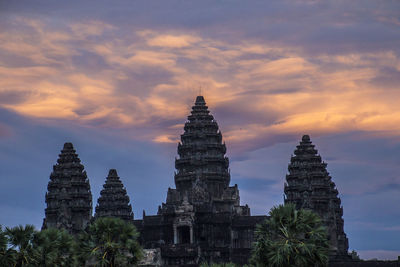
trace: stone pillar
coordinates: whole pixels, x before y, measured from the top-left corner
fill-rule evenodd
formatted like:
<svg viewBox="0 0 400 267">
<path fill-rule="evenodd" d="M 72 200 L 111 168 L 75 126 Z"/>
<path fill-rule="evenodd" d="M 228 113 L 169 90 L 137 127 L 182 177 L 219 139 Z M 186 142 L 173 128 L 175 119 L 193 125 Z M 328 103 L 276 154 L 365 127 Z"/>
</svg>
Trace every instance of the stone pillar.
<svg viewBox="0 0 400 267">
<path fill-rule="evenodd" d="M 178 239 L 177 226 L 175 225 L 173 225 L 174 239 L 174 244 L 177 244 L 178 243 Z"/>
<path fill-rule="evenodd" d="M 193 236 L 193 227 L 194 226 L 190 225 L 190 244 L 193 244 L 194 243 Z"/>
</svg>

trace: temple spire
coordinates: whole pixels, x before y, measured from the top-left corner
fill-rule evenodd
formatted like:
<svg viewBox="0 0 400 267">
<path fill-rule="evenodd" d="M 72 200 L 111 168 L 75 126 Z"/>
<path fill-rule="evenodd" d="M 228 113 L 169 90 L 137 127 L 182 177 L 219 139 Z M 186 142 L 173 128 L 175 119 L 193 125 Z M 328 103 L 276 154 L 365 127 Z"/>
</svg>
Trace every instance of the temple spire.
<svg viewBox="0 0 400 267">
<path fill-rule="evenodd" d="M 181 141 L 178 146 L 178 157 L 175 162 L 176 171 L 175 176 L 175 181 L 176 189 L 168 189 L 167 204 L 175 205 L 179 205 L 183 203 L 188 203 L 196 205 L 215 205 L 213 209 L 217 212 L 223 211 L 232 212 L 237 209 L 242 214 L 250 214 L 247 208 L 239 209 L 240 203 L 239 192 L 237 187 L 230 187 L 229 159 L 225 155 L 226 151 L 226 147 L 222 140 L 222 135 L 216 122 L 208 109 L 206 102 L 203 96 L 200 95 L 195 98 L 195 103 L 184 127 L 184 132 L 181 136 Z"/>
<path fill-rule="evenodd" d="M 133 221 L 133 214 L 131 205 L 129 204 L 130 200 L 126 190 L 123 185 L 115 169 L 110 169 L 105 183 L 98 199 L 98 203 L 95 210 L 95 218 L 102 217 L 117 217 L 127 221 Z"/>
<path fill-rule="evenodd" d="M 338 195 L 338 191 L 335 185 L 326 169 L 327 165 L 321 158 L 311 141 L 309 135 L 304 135 L 294 152 L 295 155 L 291 157 L 290 163 L 288 167 L 289 174 L 286 175 L 286 182 L 284 188 L 285 198 L 285 202 L 295 203 L 298 208 L 309 209 L 317 213 L 322 219 L 328 231 L 328 237 L 330 245 L 330 258 L 341 257 L 347 257 L 348 245 L 348 240 L 344 232 L 343 209 L 341 205 L 341 201 Z"/>
<path fill-rule="evenodd" d="M 46 201 L 47 207 L 45 210 L 45 217 L 42 228 L 61 228 L 65 229 L 71 233 L 75 234 L 84 229 L 91 219 L 92 209 L 92 198 L 89 181 L 80 160 L 71 142 L 65 143 L 57 161 L 57 164 L 53 166 L 53 171 L 50 176 L 50 180 L 48 184 L 48 191 L 46 194 Z"/>
<path fill-rule="evenodd" d="M 200 95 L 196 97 L 195 105 L 198 106 L 205 106 L 206 104 L 205 100 L 203 96 Z"/>
</svg>

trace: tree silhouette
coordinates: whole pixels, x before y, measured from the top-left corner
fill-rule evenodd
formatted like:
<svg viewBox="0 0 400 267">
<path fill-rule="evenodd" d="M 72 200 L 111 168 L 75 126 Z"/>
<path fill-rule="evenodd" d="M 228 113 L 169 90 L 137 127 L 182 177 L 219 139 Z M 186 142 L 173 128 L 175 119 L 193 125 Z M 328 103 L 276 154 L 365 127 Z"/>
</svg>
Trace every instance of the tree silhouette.
<svg viewBox="0 0 400 267">
<path fill-rule="evenodd" d="M 137 241 L 138 233 L 134 225 L 117 218 L 107 218 L 99 218 L 89 225 L 87 231 L 83 233 L 79 236 L 79 242 L 77 248 L 77 257 L 78 263 L 90 265 L 115 267 L 136 264 L 142 255 L 142 250 Z"/>
<path fill-rule="evenodd" d="M 31 265 L 35 263 L 35 251 L 33 247 L 33 239 L 36 233 L 35 229 L 33 225 L 28 225 L 24 226 L 20 225 L 15 227 L 11 228 L 6 227 L 5 234 L 8 240 L 8 244 L 10 245 L 12 250 L 8 250 L 9 255 L 13 254 L 12 258 L 14 264 L 12 265 L 17 267 Z"/>
<path fill-rule="evenodd" d="M 70 266 L 73 261 L 74 251 L 74 239 L 69 233 L 64 230 L 60 230 L 55 228 L 50 228 L 37 233 L 34 238 L 33 243 L 37 260 L 37 264 L 40 266 Z"/>
<path fill-rule="evenodd" d="M 327 266 L 328 260 L 328 243 L 326 230 L 323 226 L 320 217 L 311 211 L 302 209 L 297 210 L 294 204 L 289 203 L 273 207 L 269 213 L 269 218 L 257 227 L 255 234 L 256 236 L 251 262 L 257 266 L 269 266 L 284 267 L 295 266 L 299 267 L 308 266 Z"/>
</svg>

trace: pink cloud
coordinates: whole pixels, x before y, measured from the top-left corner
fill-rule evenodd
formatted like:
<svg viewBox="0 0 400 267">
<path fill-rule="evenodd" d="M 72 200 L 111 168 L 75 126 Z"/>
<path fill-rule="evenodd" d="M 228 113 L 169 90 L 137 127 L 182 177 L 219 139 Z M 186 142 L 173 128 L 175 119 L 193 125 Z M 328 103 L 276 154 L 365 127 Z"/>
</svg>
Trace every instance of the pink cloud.
<svg viewBox="0 0 400 267">
<path fill-rule="evenodd" d="M 398 135 L 400 131 L 400 111 L 396 100 L 400 97 L 399 90 L 386 90 L 370 82 L 383 67 L 400 68 L 398 56 L 392 51 L 381 51 L 378 56 L 371 53 L 360 53 L 311 56 L 290 45 L 280 45 L 254 40 L 231 42 L 203 36 L 199 33 L 180 30 L 162 32 L 149 29 L 136 31 L 136 35 L 124 39 L 118 36 L 120 28 L 101 21 L 76 21 L 68 28 L 57 30 L 53 28 L 49 30 L 45 21 L 16 18 L 14 23 L 29 29 L 18 33 L 18 37 L 8 38 L 14 34 L 12 30 L 5 31 L 0 37 L 0 49 L 34 60 L 36 66 L 16 68 L 5 66 L 0 67 L 1 87 L 21 91 L 28 89 L 33 93 L 26 95 L 24 101 L 17 103 L 2 103 L 2 107 L 15 111 L 26 116 L 74 120 L 78 123 L 120 128 L 145 127 L 164 120 L 183 121 L 188 113 L 198 88 L 202 87 L 211 110 L 233 103 L 240 103 L 243 115 L 251 118 L 255 113 L 259 114 L 256 121 L 232 121 L 227 125 L 221 123 L 226 141 L 240 146 L 275 136 L 296 136 L 305 132 L 321 135 L 353 131 L 382 132 L 388 135 Z M 82 68 L 72 60 L 83 51 L 93 53 L 109 65 L 97 72 Z M 155 142 L 171 140 L 168 136 L 175 136 L 179 133 L 177 129 L 166 127 L 159 128 L 154 125 L 148 128 L 148 135 L 134 135 Z M 152 80 L 152 87 L 137 87 L 146 80 L 120 87 L 126 81 L 130 80 L 132 73 L 143 79 L 154 79 L 142 73 L 152 71 L 164 71 L 171 77 L 167 80 Z M 91 36 L 98 38 L 95 44 L 90 41 Z M 273 122 L 268 114 L 274 114 Z M 38 41 L 32 42 L 33 34 Z M 78 49 L 77 42 L 82 44 Z M 139 95 L 135 92 L 146 92 Z"/>
</svg>

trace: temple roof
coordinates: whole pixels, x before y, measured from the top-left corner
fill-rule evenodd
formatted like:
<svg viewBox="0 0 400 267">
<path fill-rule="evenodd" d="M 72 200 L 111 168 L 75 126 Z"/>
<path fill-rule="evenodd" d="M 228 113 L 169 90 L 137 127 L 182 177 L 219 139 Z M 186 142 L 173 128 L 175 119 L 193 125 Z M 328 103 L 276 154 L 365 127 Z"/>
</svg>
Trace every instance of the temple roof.
<svg viewBox="0 0 400 267">
<path fill-rule="evenodd" d="M 310 142 L 311 144 L 310 137 L 309 135 L 303 135 L 302 140 L 302 142 L 307 143 L 305 142 Z"/>
<path fill-rule="evenodd" d="M 133 220 L 133 216 L 132 209 L 131 205 L 129 204 L 130 200 L 126 190 L 123 185 L 115 169 L 110 169 L 107 177 L 100 194 L 96 208 L 96 212 L 95 217 L 117 217 L 126 220 Z"/>
<path fill-rule="evenodd" d="M 66 142 L 63 147 L 63 150 L 73 150 L 74 148 L 73 149 L 73 144 L 70 142 Z"/>
</svg>

